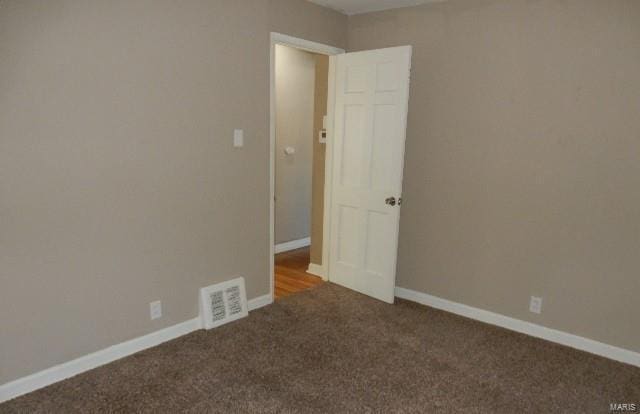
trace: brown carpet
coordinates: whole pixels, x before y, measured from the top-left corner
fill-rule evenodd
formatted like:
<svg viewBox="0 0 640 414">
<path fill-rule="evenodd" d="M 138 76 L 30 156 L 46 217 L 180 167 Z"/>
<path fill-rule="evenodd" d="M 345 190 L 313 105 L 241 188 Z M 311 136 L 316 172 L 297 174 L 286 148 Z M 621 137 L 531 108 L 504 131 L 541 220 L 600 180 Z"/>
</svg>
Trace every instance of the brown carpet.
<svg viewBox="0 0 640 414">
<path fill-rule="evenodd" d="M 579 413 L 608 413 L 610 402 L 640 402 L 640 369 L 405 301 L 388 305 L 328 283 L 251 313 L 250 317 L 208 332 L 196 332 L 0 405 L 0 412 L 84 413 L 97 412 L 292 412 L 342 413 L 347 412 Z"/>
</svg>

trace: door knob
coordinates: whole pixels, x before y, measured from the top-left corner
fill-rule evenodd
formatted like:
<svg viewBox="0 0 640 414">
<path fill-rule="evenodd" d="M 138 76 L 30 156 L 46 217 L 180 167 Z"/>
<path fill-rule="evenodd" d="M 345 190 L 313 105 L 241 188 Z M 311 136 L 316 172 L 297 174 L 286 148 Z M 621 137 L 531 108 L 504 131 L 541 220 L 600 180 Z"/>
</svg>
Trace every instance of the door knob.
<svg viewBox="0 0 640 414">
<path fill-rule="evenodd" d="M 389 205 L 394 206 L 396 205 L 396 201 L 395 197 L 389 197 L 385 199 L 385 203 Z"/>
</svg>

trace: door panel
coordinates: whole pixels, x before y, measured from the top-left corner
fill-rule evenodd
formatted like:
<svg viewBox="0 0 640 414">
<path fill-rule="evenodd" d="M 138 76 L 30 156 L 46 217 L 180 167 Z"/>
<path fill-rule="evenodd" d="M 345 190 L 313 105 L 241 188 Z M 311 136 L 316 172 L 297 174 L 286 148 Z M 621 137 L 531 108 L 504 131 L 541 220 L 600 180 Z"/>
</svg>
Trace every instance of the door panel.
<svg viewBox="0 0 640 414">
<path fill-rule="evenodd" d="M 331 281 L 393 304 L 400 206 L 386 203 L 388 197 L 401 198 L 411 53 L 411 46 L 399 47 L 339 55 L 332 60 L 335 67 L 335 100 L 332 185 L 331 194 L 331 218 L 329 276 Z"/>
</svg>

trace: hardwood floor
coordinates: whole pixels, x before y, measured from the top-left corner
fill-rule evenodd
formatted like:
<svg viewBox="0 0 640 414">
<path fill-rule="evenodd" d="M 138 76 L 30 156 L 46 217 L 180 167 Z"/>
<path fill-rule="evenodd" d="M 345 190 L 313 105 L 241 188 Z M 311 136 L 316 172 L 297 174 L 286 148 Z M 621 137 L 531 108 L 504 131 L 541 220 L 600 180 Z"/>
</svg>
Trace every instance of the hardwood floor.
<svg viewBox="0 0 640 414">
<path fill-rule="evenodd" d="M 281 253 L 275 255 L 274 274 L 275 272 L 275 298 L 278 299 L 313 287 L 322 284 L 323 280 L 320 277 L 314 276 L 306 272 L 310 261 L 310 249 L 308 247 Z"/>
</svg>

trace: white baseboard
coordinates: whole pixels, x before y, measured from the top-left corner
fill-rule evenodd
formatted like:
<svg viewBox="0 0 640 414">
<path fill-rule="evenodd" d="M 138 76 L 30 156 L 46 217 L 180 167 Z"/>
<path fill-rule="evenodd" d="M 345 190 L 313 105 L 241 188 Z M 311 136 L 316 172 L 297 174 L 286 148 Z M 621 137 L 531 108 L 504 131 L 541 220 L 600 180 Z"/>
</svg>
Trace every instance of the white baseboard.
<svg viewBox="0 0 640 414">
<path fill-rule="evenodd" d="M 514 331 L 560 344 L 617 361 L 640 367 L 640 353 L 628 350 L 557 330 L 477 308 L 447 300 L 420 292 L 399 287 L 395 287 L 395 295 L 400 298 L 412 301 L 486 323 L 498 326 Z"/>
<path fill-rule="evenodd" d="M 311 242 L 311 238 L 307 237 L 302 239 L 294 240 L 278 244 L 275 245 L 274 250 L 275 254 L 276 254 L 304 247 L 310 246 Z"/>
<path fill-rule="evenodd" d="M 307 273 L 309 273 L 313 275 L 318 276 L 326 280 L 324 267 L 320 265 L 312 263 L 309 263 L 308 270 L 307 268 Z"/>
<path fill-rule="evenodd" d="M 76 375 L 151 347 L 187 334 L 201 328 L 200 318 L 198 317 L 128 341 L 127 341 L 58 365 L 2 385 L 0 385 L 0 403 Z"/>
<path fill-rule="evenodd" d="M 201 328 L 200 316 L 163 329 L 101 350 L 55 366 L 19 379 L 0 385 L 0 403 L 44 387 L 122 358 L 143 350 L 156 346 L 162 343 L 190 333 Z M 270 304 L 273 302 L 271 295 L 267 294 L 250 300 L 246 303 L 250 312 Z"/>
<path fill-rule="evenodd" d="M 268 305 L 272 303 L 273 303 L 273 299 L 271 295 L 272 294 L 266 294 L 255 298 L 248 301 L 247 306 L 249 311 L 252 311 Z"/>
</svg>

